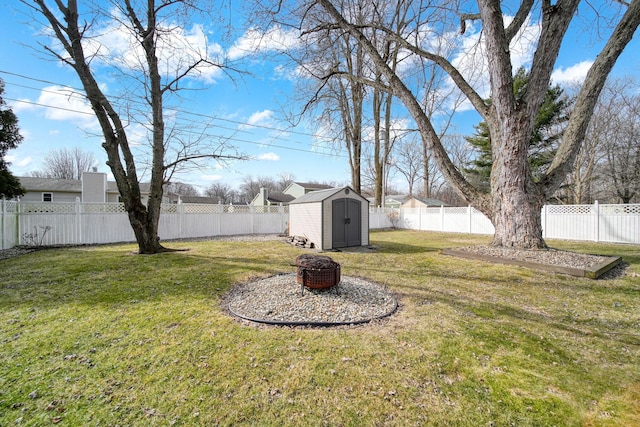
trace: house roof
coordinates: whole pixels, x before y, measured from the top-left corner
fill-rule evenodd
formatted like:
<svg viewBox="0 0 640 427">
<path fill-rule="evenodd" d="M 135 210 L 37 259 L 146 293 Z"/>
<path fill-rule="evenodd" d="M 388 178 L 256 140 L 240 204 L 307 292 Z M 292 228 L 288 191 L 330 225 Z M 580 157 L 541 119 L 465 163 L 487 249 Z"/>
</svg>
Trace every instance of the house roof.
<svg viewBox="0 0 640 427">
<path fill-rule="evenodd" d="M 270 191 L 267 196 L 267 200 L 272 203 L 288 203 L 294 200 L 295 198 L 294 196 L 280 192 L 276 191 Z"/>
<path fill-rule="evenodd" d="M 310 189 L 318 190 L 329 189 L 333 188 L 332 186 L 325 184 L 314 183 L 310 183 L 292 182 L 306 189 Z"/>
<path fill-rule="evenodd" d="M 448 206 L 448 205 L 440 200 L 432 198 L 426 198 L 416 197 L 414 196 L 407 199 L 407 202 L 411 200 L 411 198 L 412 198 L 419 201 L 428 206 Z"/>
<path fill-rule="evenodd" d="M 403 203 L 411 198 L 411 196 L 399 194 L 397 195 L 386 195 L 384 201 L 385 199 L 385 204 L 391 202 Z M 374 202 L 375 198 L 373 197 L 367 197 L 367 201 L 368 199 L 372 204 Z"/>
<path fill-rule="evenodd" d="M 411 196 L 404 194 L 390 194 L 392 195 L 387 195 L 385 196 L 385 200 L 393 200 L 401 202 L 401 203 L 411 198 Z"/>
<path fill-rule="evenodd" d="M 80 193 L 82 190 L 82 184 L 81 180 L 71 179 L 41 178 L 37 177 L 17 177 L 23 187 L 28 191 L 46 191 L 69 192 L 75 192 Z"/>
<path fill-rule="evenodd" d="M 179 196 L 180 199 L 182 203 L 207 204 L 219 204 L 221 200 L 217 197 L 195 196 Z"/>
<path fill-rule="evenodd" d="M 82 181 L 77 179 L 39 178 L 41 177 L 17 177 L 24 188 L 28 191 L 44 191 L 59 192 L 82 193 Z M 117 186 L 115 181 L 107 181 L 107 187 L 106 191 L 109 193 L 119 193 Z M 144 193 L 148 193 L 150 189 L 150 183 L 140 183 L 140 190 Z"/>
<path fill-rule="evenodd" d="M 334 195 L 343 190 L 348 189 L 355 195 L 356 195 L 363 200 L 368 202 L 368 200 L 356 192 L 350 187 L 346 186 L 347 187 L 332 188 L 320 190 L 313 191 L 306 194 L 293 200 L 290 204 L 312 203 L 316 202 L 320 202 Z"/>
</svg>

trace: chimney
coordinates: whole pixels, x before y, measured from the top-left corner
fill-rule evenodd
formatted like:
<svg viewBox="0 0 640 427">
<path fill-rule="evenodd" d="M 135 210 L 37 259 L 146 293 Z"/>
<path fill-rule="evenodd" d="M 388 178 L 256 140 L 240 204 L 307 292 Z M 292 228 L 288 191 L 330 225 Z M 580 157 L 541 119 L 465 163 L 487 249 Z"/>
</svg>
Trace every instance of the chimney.
<svg viewBox="0 0 640 427">
<path fill-rule="evenodd" d="M 262 204 L 264 205 L 268 205 L 268 189 L 263 187 L 261 187 L 260 190 L 260 192 L 262 200 Z"/>
</svg>

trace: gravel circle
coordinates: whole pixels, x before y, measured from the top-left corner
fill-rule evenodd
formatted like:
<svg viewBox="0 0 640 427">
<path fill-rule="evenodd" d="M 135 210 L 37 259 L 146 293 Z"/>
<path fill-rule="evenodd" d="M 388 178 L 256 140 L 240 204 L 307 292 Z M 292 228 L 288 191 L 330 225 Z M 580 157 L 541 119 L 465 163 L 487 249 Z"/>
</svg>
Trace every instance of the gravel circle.
<svg viewBox="0 0 640 427">
<path fill-rule="evenodd" d="M 253 322 L 282 325 L 331 326 L 365 323 L 391 315 L 398 308 L 397 300 L 389 289 L 381 285 L 356 277 L 342 276 L 341 281 L 337 286 L 329 289 L 315 289 L 303 288 L 296 281 L 296 274 L 281 274 L 235 286 L 227 298 L 229 311 L 236 316 Z"/>
</svg>

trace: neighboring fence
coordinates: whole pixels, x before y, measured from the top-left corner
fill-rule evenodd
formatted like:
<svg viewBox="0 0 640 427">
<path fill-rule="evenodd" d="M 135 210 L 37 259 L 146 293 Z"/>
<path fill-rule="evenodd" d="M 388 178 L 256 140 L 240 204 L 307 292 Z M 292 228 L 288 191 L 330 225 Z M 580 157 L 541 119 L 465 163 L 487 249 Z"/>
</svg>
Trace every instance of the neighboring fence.
<svg viewBox="0 0 640 427">
<path fill-rule="evenodd" d="M 39 243 L 43 245 L 70 244 L 94 244 L 136 241 L 122 203 L 41 203 L 6 201 L 0 199 L 0 249 L 6 249 L 19 245 Z M 159 235 L 162 240 L 244 234 L 268 234 L 285 233 L 288 223 L 288 207 L 263 207 L 231 205 L 189 204 L 163 204 L 159 227 Z M 544 238 L 603 242 L 640 244 L 640 205 L 596 205 L 548 205 L 542 209 L 542 222 Z M 370 229 L 388 228 L 394 226 L 407 229 L 493 235 L 494 229 L 491 223 L 482 213 L 471 207 L 428 207 L 424 208 L 404 208 L 399 210 L 371 208 L 369 221 Z"/>
<path fill-rule="evenodd" d="M 136 241 L 123 205 L 119 203 L 44 203 L 3 201 L 0 227 L 2 250 L 18 245 L 40 244 L 45 245 L 74 244 L 94 244 Z M 260 207 L 241 205 L 183 204 L 167 204 L 162 206 L 158 234 L 162 240 L 243 234 L 272 234 L 285 232 L 288 221 L 288 208 L 280 206 Z"/>
<path fill-rule="evenodd" d="M 18 220 L 17 209 L 18 202 L 4 200 L 4 198 L 0 198 L 0 250 L 11 248 L 19 244 L 17 221 Z"/>
<path fill-rule="evenodd" d="M 640 244 L 640 204 L 628 205 L 618 205 L 600 204 L 596 203 L 592 205 L 545 205 L 541 213 L 542 217 L 543 237 L 549 239 L 582 240 L 586 241 Z M 490 235 L 494 233 L 494 227 L 485 215 L 472 207 L 429 207 L 425 208 L 404 208 L 399 211 L 398 227 L 409 229 L 448 232 L 457 232 Z"/>
</svg>

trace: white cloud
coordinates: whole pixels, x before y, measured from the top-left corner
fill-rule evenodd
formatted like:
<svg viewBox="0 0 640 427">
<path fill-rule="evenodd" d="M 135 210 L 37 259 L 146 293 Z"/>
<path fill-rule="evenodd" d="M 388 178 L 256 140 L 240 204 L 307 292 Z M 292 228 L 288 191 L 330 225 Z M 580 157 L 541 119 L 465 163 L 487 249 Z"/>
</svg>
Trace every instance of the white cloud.
<svg viewBox="0 0 640 427">
<path fill-rule="evenodd" d="M 70 87 L 54 86 L 43 88 L 36 103 L 50 107 L 45 110 L 45 116 L 47 119 L 64 121 L 68 120 L 88 124 L 95 124 L 95 118 L 94 113 L 91 108 L 85 97 Z"/>
<path fill-rule="evenodd" d="M 18 156 L 14 155 L 7 155 L 5 158 L 6 161 L 12 164 L 12 166 L 21 167 L 19 168 L 25 167 L 32 163 L 32 157 L 28 156 L 24 158 L 18 158 Z"/>
<path fill-rule="evenodd" d="M 43 87 L 37 100 L 33 101 L 29 100 L 22 100 L 23 102 L 16 103 L 16 107 L 13 111 L 42 111 L 46 119 L 60 121 L 70 121 L 82 128 L 87 129 L 91 129 L 96 128 L 98 124 L 93 111 L 83 95 L 79 93 L 71 87 L 60 86 L 56 86 Z M 56 132 L 52 130 L 52 134 Z"/>
<path fill-rule="evenodd" d="M 283 30 L 280 26 L 276 25 L 265 32 L 252 28 L 248 29 L 234 44 L 227 53 L 227 57 L 231 60 L 235 60 L 262 52 L 287 50 L 295 47 L 300 44 L 300 34 L 298 30 L 293 29 L 287 30 Z"/>
<path fill-rule="evenodd" d="M 268 152 L 270 153 L 263 153 L 259 155 L 258 155 L 257 159 L 260 160 L 274 161 L 278 161 L 280 158 L 278 155 L 272 152 Z"/>
<path fill-rule="evenodd" d="M 33 101 L 26 98 L 21 98 L 13 103 L 9 103 L 13 112 L 16 113 L 31 111 L 36 111 L 38 108 L 38 106 L 33 104 Z"/>
<path fill-rule="evenodd" d="M 187 71 L 190 66 L 204 59 L 204 61 L 188 73 L 191 78 L 198 78 L 210 82 L 222 75 L 221 68 L 213 64 L 223 64 L 223 49 L 219 44 L 209 41 L 202 25 L 196 23 L 190 28 L 184 28 L 171 22 L 165 22 L 158 32 L 157 51 L 158 61 L 161 74 L 170 79 Z M 128 20 L 118 12 L 114 12 L 114 17 L 104 25 L 95 27 L 94 33 L 85 38 L 86 57 L 94 57 L 105 65 L 113 65 L 129 70 L 141 71 L 146 69 L 145 54 L 139 42 L 123 22 Z"/>
<path fill-rule="evenodd" d="M 209 181 L 218 181 L 224 178 L 223 177 L 222 175 L 214 174 L 203 174 L 201 177 L 202 180 Z"/>
<path fill-rule="evenodd" d="M 267 133 L 265 134 L 263 129 L 260 129 L 260 138 L 264 139 L 265 137 L 282 138 L 285 134 L 285 130 L 279 130 L 280 124 L 275 116 L 275 114 L 272 110 L 266 109 L 267 110 L 258 111 L 254 113 L 247 119 L 245 124 L 240 125 L 238 128 L 242 130 L 256 130 L 256 128 L 267 128 Z"/>
<path fill-rule="evenodd" d="M 581 82 L 585 79 L 586 75 L 593 63 L 593 61 L 583 61 L 565 69 L 561 67 L 555 70 L 552 74 L 552 83 L 561 85 Z"/>
<path fill-rule="evenodd" d="M 247 125 L 260 125 L 271 122 L 274 114 L 272 110 L 264 110 L 262 111 L 256 112 L 251 115 L 247 121 Z"/>
</svg>

